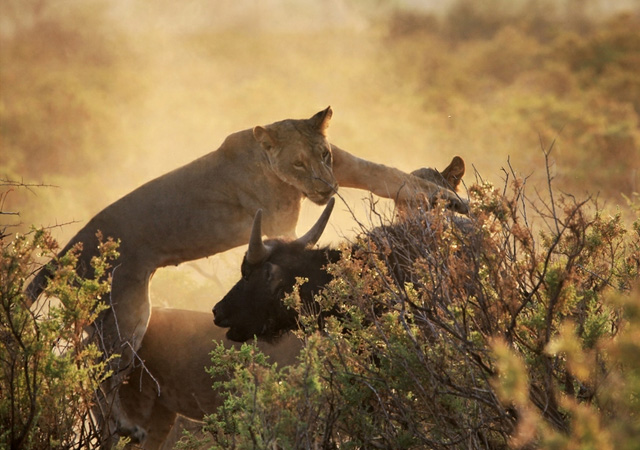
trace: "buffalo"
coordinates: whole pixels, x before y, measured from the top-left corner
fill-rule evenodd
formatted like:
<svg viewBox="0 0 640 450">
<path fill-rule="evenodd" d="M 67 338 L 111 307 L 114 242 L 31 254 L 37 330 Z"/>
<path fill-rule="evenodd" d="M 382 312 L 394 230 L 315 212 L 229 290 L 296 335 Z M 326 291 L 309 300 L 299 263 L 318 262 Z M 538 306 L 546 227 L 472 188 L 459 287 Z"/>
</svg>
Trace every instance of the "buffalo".
<svg viewBox="0 0 640 450">
<path fill-rule="evenodd" d="M 274 239 L 262 240 L 260 210 L 255 217 L 248 249 L 241 266 L 242 277 L 224 297 L 213 307 L 214 321 L 217 326 L 229 328 L 226 338 L 236 341 L 247 341 L 255 336 L 268 340 L 277 338 L 286 332 L 298 328 L 298 312 L 284 303 L 285 296 L 292 292 L 299 279 L 305 279 L 299 286 L 299 296 L 305 309 L 318 315 L 319 322 L 329 315 L 336 315 L 338 310 L 321 311 L 314 298 L 333 278 L 326 266 L 338 261 L 342 254 L 341 250 L 329 248 L 312 248 L 318 240 L 325 228 L 334 205 L 332 198 L 321 216 L 309 232 L 297 240 Z M 379 227 L 367 233 L 364 240 L 351 247 L 352 254 L 359 251 L 378 253 L 376 249 L 385 246 L 393 249 L 389 254 L 379 255 L 383 257 L 397 286 L 403 286 L 405 282 L 412 281 L 411 263 L 419 258 L 428 258 L 432 252 L 428 245 L 407 245 L 406 239 L 407 233 L 414 236 L 426 233 L 426 229 L 414 229 L 425 225 L 418 220 L 407 220 L 408 211 L 403 211 L 404 220 L 397 224 Z M 453 183 L 445 177 L 447 169 L 441 173 L 434 170 L 423 175 L 432 178 L 434 173 L 440 174 L 440 183 L 448 183 L 456 188 L 464 171 L 464 167 Z M 454 218 L 455 229 L 461 229 L 468 225 L 464 220 L 469 219 Z M 463 163 L 460 158 L 454 158 L 454 163 Z M 429 239 L 419 239 L 423 243 Z"/>
<path fill-rule="evenodd" d="M 286 293 L 291 291 L 296 282 L 296 277 L 303 277 L 309 280 L 300 287 L 301 298 L 310 299 L 332 279 L 325 269 L 326 263 L 338 261 L 340 255 L 340 250 L 325 248 L 311 248 L 320 237 L 326 226 L 335 202 L 332 197 L 316 224 L 305 235 L 293 241 L 281 239 L 269 239 L 263 242 L 261 228 L 261 210 L 256 213 L 248 249 L 241 265 L 242 277 L 213 309 L 215 325 L 228 328 L 227 339 L 243 342 L 256 336 L 268 340 L 297 327 L 297 313 L 292 309 L 285 306 L 282 301 Z"/>
</svg>

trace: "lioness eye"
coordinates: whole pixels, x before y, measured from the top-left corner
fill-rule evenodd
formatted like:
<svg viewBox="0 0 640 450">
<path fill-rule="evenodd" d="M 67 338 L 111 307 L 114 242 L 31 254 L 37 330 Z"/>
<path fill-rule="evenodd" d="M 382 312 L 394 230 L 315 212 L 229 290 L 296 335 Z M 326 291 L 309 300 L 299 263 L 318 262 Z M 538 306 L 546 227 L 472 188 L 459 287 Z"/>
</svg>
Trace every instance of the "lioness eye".
<svg viewBox="0 0 640 450">
<path fill-rule="evenodd" d="M 295 168 L 300 169 L 304 168 L 304 166 L 303 162 L 299 161 L 298 161 L 293 164 Z"/>
</svg>

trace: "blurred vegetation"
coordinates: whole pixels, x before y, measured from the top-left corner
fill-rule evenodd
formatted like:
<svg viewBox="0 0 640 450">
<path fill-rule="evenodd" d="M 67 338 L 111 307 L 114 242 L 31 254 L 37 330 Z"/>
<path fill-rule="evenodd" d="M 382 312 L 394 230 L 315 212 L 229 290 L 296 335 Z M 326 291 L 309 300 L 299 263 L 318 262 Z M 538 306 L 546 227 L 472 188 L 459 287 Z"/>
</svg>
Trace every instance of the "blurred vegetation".
<svg viewBox="0 0 640 450">
<path fill-rule="evenodd" d="M 148 179 L 215 148 L 226 134 L 254 125 L 254 121 L 270 121 L 312 112 L 330 103 L 337 104 L 334 141 L 358 154 L 387 161 L 389 148 L 401 149 L 399 164 L 408 169 L 447 161 L 450 154 L 460 154 L 488 174 L 496 171 L 483 161 L 521 160 L 525 172 L 536 159 L 539 139 L 559 142 L 556 162 L 558 182 L 563 189 L 596 192 L 616 203 L 638 189 L 640 152 L 640 11 L 594 15 L 591 1 L 455 1 L 447 11 L 428 12 L 380 2 L 375 6 L 356 1 L 339 2 L 350 15 L 360 15 L 360 27 L 318 23 L 317 29 L 270 28 L 266 11 L 261 10 L 263 22 L 245 25 L 240 19 L 231 20 L 241 7 L 213 11 L 195 1 L 183 14 L 194 11 L 202 18 L 199 23 L 169 26 L 160 8 L 155 16 L 140 2 L 132 2 L 128 8 L 101 1 L 3 1 L 4 32 L 0 34 L 0 131 L 3 140 L 0 161 L 5 177 L 54 183 L 71 178 L 97 182 L 108 188 L 106 193 L 91 191 L 88 196 L 99 195 L 102 206 Z M 114 177 L 95 176 L 107 162 L 116 164 Z M 134 182 L 122 192 L 109 184 L 132 178 Z M 190 158 L 180 160 L 172 154 L 179 148 Z M 215 15 L 228 18 L 228 25 L 212 20 Z M 83 199 L 82 209 L 95 204 Z M 204 26 L 208 17 L 216 27 Z M 282 91 L 297 94 L 283 98 Z M 182 15 L 173 22 L 188 21 Z"/>
<path fill-rule="evenodd" d="M 6 0 L 0 4 L 0 165 L 3 179 L 59 186 L 57 190 L 15 192 L 4 199 L 5 210 L 20 211 L 20 217 L 12 217 L 15 231 L 27 232 L 30 224 L 49 226 L 66 223 L 52 232 L 62 243 L 99 210 L 146 181 L 215 149 L 230 132 L 289 117 L 306 117 L 331 103 L 336 112 L 330 131 L 332 141 L 355 154 L 409 171 L 425 166 L 440 167 L 458 154 L 490 181 L 499 184 L 502 174 L 498 169 L 507 159 L 532 184 L 545 183 L 541 150 L 555 141 L 553 176 L 560 190 L 577 194 L 598 194 L 602 204 L 621 206 L 626 222 L 633 221 L 624 207 L 640 186 L 640 10 L 610 3 L 600 10 L 596 1 L 458 0 L 431 10 L 413 8 L 403 1 L 338 0 L 321 4 L 301 1 L 292 16 L 289 2 L 260 5 L 244 0 L 223 5 L 193 0 L 179 8 L 165 1 L 150 9 L 142 0 L 123 2 L 64 0 Z M 335 212 L 329 241 L 353 235 L 351 214 L 344 208 Z M 344 190 L 343 196 L 361 220 L 365 213 L 361 193 Z M 195 283 L 220 295 L 224 290 L 191 271 Z M 171 284 L 176 277 L 163 269 L 154 277 L 158 286 Z M 299 229 L 304 229 L 315 213 L 305 204 Z M 184 300 L 200 286 L 166 296 Z M 201 264 L 203 270 L 217 270 L 221 263 Z"/>
<path fill-rule="evenodd" d="M 18 2 L 6 2 L 4 9 L 11 11 L 11 7 L 24 13 L 19 16 L 15 10 L 14 31 L 0 40 L 0 84 L 2 88 L 2 107 L 0 111 L 0 131 L 3 137 L 1 163 L 6 177 L 37 179 L 59 175 L 73 176 L 104 162 L 105 154 L 98 150 L 109 148 L 118 111 L 119 96 L 127 95 L 127 90 L 132 87 L 122 79 L 127 57 L 123 52 L 126 47 L 123 37 L 102 21 L 103 10 L 72 8 L 62 14 L 55 12 L 45 14 L 54 6 L 49 2 L 24 2 L 24 12 Z M 24 15 L 31 16 L 25 25 L 20 20 Z M 29 4 L 39 4 L 41 8 L 26 9 Z"/>
<path fill-rule="evenodd" d="M 506 154 L 525 158 L 535 150 L 531 140 L 542 139 L 544 148 L 555 139 L 562 144 L 555 156 L 559 187 L 571 192 L 601 193 L 605 198 L 617 201 L 621 192 L 628 195 L 639 190 L 640 141 L 640 11 L 593 19 L 583 10 L 590 2 L 508 2 L 496 0 L 483 3 L 461 0 L 440 20 L 432 16 L 400 11 L 389 21 L 385 38 L 389 63 L 398 69 L 398 75 L 411 84 L 428 112 L 468 110 L 475 116 L 456 127 L 453 133 L 459 133 L 462 126 L 486 155 L 504 154 L 502 139 L 507 136 L 512 145 Z M 528 148 L 522 148 L 518 143 L 528 143 Z"/>
<path fill-rule="evenodd" d="M 404 222 L 364 232 L 352 247 L 345 245 L 342 260 L 328 267 L 335 278 L 315 299 L 326 312 L 338 308 L 338 316 L 326 320 L 318 333 L 318 315 L 294 292 L 287 301 L 299 311 L 303 331 L 298 332 L 306 344 L 297 366 L 281 368 L 270 364 L 252 343 L 231 351 L 219 346 L 213 353 L 211 373 L 228 375 L 231 380 L 215 384 L 228 398 L 218 412 L 207 418 L 208 439 L 184 439 L 181 448 L 241 449 L 252 448 L 385 448 L 476 449 L 537 448 L 556 449 L 636 449 L 640 427 L 637 388 L 640 381 L 639 307 L 640 251 L 640 219 L 626 229 L 619 216 L 607 215 L 588 199 L 582 201 L 550 190 L 551 201 L 529 196 L 521 179 L 514 179 L 498 189 L 488 183 L 471 185 L 472 212 L 470 221 L 456 219 L 442 211 L 417 212 Z M 390 265 L 402 262 L 403 277 Z M 414 255 L 411 261 L 398 255 Z"/>
</svg>

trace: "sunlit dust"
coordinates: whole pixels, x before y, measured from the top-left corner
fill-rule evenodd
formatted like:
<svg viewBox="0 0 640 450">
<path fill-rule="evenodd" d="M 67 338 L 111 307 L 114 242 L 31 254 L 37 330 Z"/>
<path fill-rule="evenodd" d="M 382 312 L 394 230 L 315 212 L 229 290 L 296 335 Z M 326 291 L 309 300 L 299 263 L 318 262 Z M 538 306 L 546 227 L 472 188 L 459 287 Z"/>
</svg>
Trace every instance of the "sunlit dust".
<svg viewBox="0 0 640 450">
<path fill-rule="evenodd" d="M 286 0 L 217 2 L 194 0 L 184 2 L 156 1 L 59 0 L 55 1 L 5 0 L 0 9 L 0 64 L 1 178 L 50 186 L 16 189 L 2 197 L 2 211 L 18 211 L 21 216 L 6 216 L 14 231 L 25 231 L 32 225 L 54 227 L 53 233 L 63 244 L 98 211 L 141 184 L 217 148 L 229 133 L 288 118 L 307 118 L 330 104 L 335 112 L 328 135 L 333 143 L 359 156 L 409 171 L 422 167 L 444 168 L 455 154 L 463 157 L 468 165 L 467 186 L 476 181 L 474 171 L 499 185 L 507 162 L 532 185 L 545 179 L 543 150 L 552 149 L 556 182 L 576 194 L 597 193 L 615 206 L 640 189 L 640 83 L 638 14 L 633 2 L 585 2 L 582 11 L 567 13 L 568 2 L 556 2 L 556 8 L 535 9 L 534 2 L 494 0 L 474 9 L 470 1 L 437 2 L 340 0 L 291 2 Z M 151 298 L 154 304 L 208 310 L 236 277 L 242 248 L 205 260 L 156 273 Z M 353 237 L 359 221 L 368 223 L 369 194 L 343 188 L 322 245 Z M 298 231 L 313 223 L 323 208 L 304 202 Z M 618 51 L 608 54 L 601 42 L 618 46 Z"/>
</svg>

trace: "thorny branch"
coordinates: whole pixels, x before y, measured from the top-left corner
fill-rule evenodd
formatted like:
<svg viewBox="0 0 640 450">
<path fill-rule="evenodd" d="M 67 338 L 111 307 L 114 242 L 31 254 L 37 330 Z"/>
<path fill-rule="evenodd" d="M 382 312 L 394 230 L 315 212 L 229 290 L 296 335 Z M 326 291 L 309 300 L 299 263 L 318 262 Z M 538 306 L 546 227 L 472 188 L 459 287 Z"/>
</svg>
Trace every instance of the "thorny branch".
<svg viewBox="0 0 640 450">
<path fill-rule="evenodd" d="M 0 203 L 0 216 L 13 216 L 20 217 L 20 211 L 6 211 L 5 208 L 9 194 L 13 192 L 17 189 L 25 189 L 36 196 L 35 188 L 43 188 L 58 187 L 58 186 L 41 183 L 25 183 L 23 180 L 19 181 L 12 180 L 5 178 L 0 178 Z M 0 241 L 9 235 L 7 228 L 18 226 L 21 224 L 0 224 Z"/>
</svg>

